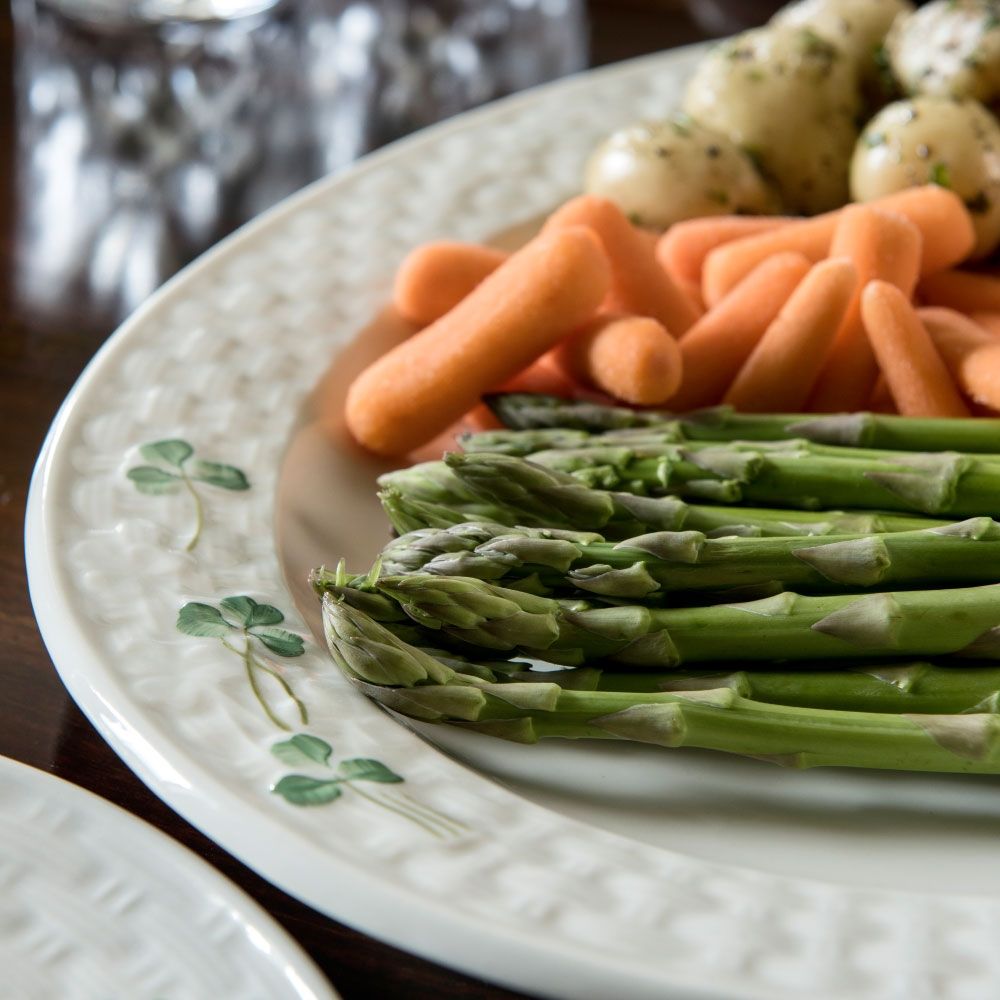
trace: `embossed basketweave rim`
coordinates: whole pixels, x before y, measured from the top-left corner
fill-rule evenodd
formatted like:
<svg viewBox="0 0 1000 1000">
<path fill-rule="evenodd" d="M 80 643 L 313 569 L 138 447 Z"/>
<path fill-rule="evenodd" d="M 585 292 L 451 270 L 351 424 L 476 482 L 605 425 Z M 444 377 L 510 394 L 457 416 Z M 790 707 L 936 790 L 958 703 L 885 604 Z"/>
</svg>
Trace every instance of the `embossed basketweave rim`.
<svg viewBox="0 0 1000 1000">
<path fill-rule="evenodd" d="M 411 800 L 462 825 L 463 835 L 435 840 L 394 815 L 348 794 L 327 808 L 295 809 L 268 791 L 283 769 L 268 751 L 276 735 L 232 677 L 233 663 L 220 646 L 179 634 L 173 626 L 179 605 L 242 593 L 282 608 L 287 629 L 306 634 L 281 575 L 272 529 L 277 472 L 293 423 L 316 373 L 385 300 L 394 265 L 414 243 L 437 236 L 476 239 L 537 214 L 575 191 L 585 150 L 613 126 L 672 107 L 699 49 L 688 49 L 610 67 L 520 95 L 413 136 L 304 191 L 235 234 L 172 280 L 121 327 L 95 358 L 55 419 L 33 479 L 27 517 L 27 558 L 33 603 L 49 651 L 74 699 L 130 767 L 175 810 L 264 877 L 328 915 L 424 957 L 539 995 L 579 998 L 971 997 L 994 995 L 1000 978 L 1000 950 L 993 947 L 1000 902 L 989 897 L 936 895 L 837 885 L 718 864 L 631 841 L 545 810 L 457 763 L 381 713 L 342 681 L 313 642 L 286 670 L 313 713 L 308 728 L 344 755 L 379 759 L 405 776 Z M 183 552 L 171 522 L 182 501 L 141 495 L 125 477 L 139 444 L 172 436 L 190 440 L 203 458 L 232 462 L 249 473 L 253 488 L 239 495 L 209 496 L 205 535 L 195 552 Z"/>
<path fill-rule="evenodd" d="M 0 794 L 4 803 L 0 837 L 6 888 L 21 890 L 16 935 L 32 951 L 24 957 L 29 969 L 36 969 L 39 954 L 59 954 L 59 960 L 29 973 L 34 997 L 46 989 L 78 993 L 85 986 L 76 978 L 81 970 L 126 978 L 104 982 L 110 996 L 130 983 L 153 996 L 166 975 L 204 996 L 212 987 L 200 971 L 207 966 L 223 970 L 233 986 L 260 996 L 297 997 L 301 1000 L 337 1000 L 327 981 L 290 936 L 253 900 L 203 860 L 150 825 L 96 795 L 55 776 L 9 759 L 0 758 Z M 4 825 L 31 838 L 30 850 L 22 850 L 23 839 L 3 834 Z M 62 895 L 73 892 L 74 909 L 66 910 Z M 80 934 L 80 915 L 92 915 Z M 10 915 L 12 899 L 7 895 L 4 905 Z M 269 949 L 260 949 L 259 940 L 267 940 Z M 11 970 L 4 971 L 9 986 Z"/>
</svg>

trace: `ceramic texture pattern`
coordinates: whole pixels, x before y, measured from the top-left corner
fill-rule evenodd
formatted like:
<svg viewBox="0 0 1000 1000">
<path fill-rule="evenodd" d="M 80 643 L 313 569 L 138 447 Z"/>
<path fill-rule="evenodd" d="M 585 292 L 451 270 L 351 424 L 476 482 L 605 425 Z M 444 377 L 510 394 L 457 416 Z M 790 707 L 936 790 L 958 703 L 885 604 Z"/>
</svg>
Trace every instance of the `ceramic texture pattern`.
<svg viewBox="0 0 1000 1000">
<path fill-rule="evenodd" d="M 97 798 L 31 768 L 0 761 L 0 994 L 21 1000 L 154 1000 L 217 1000 L 228 996 L 253 1000 L 334 1000 L 317 972 L 277 930 L 260 910 L 226 885 L 216 873 L 152 829 Z"/>
<path fill-rule="evenodd" d="M 73 635 L 49 641 L 67 683 L 120 753 L 169 802 L 265 875 L 327 912 L 422 954 L 536 991 L 565 996 L 852 997 L 858 1000 L 957 1000 L 995 995 L 1000 976 L 1000 906 L 990 900 L 863 890 L 728 868 L 629 841 L 535 806 L 449 759 L 379 712 L 341 680 L 315 643 L 281 667 L 310 712 L 307 730 L 331 744 L 337 756 L 374 757 L 405 777 L 408 795 L 468 828 L 459 836 L 439 840 L 356 796 L 331 808 L 296 809 L 268 791 L 284 770 L 268 749 L 279 735 L 262 715 L 235 663 L 216 643 L 194 642 L 173 628 L 179 606 L 242 593 L 283 608 L 287 628 L 305 635 L 281 576 L 271 528 L 277 471 L 295 415 L 321 366 L 385 301 L 395 265 L 411 246 L 430 238 L 476 239 L 544 211 L 577 189 L 582 157 L 598 136 L 638 114 L 656 116 L 674 105 L 696 51 L 616 67 L 515 99 L 407 141 L 312 189 L 235 237 L 180 277 L 136 316 L 102 354 L 56 430 L 41 486 L 47 571 L 57 584 L 33 584 L 64 609 Z M 125 473 L 140 462 L 139 444 L 181 437 L 206 457 L 244 470 L 252 487 L 240 493 L 204 490 L 205 525 L 196 551 L 184 551 L 191 511 L 183 494 L 151 498 L 134 489 Z M 87 654 L 66 664 L 70 648 Z"/>
</svg>

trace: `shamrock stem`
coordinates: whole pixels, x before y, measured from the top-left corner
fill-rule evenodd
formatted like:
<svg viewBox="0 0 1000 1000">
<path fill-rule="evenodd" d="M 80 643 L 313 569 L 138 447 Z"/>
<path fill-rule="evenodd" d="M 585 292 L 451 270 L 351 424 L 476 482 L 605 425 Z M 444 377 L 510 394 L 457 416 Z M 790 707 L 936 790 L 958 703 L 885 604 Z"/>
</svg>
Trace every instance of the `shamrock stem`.
<svg viewBox="0 0 1000 1000">
<path fill-rule="evenodd" d="M 373 804 L 377 805 L 413 822 L 438 839 L 443 839 L 448 834 L 453 834 L 451 830 L 446 829 L 444 834 L 429 821 L 425 821 L 422 817 L 406 808 L 370 794 L 351 781 L 341 779 L 341 784 L 351 789 L 360 796 Z"/>
<path fill-rule="evenodd" d="M 196 547 L 202 532 L 204 521 L 204 514 L 203 503 L 199 494 L 185 471 L 181 468 L 181 480 L 193 499 L 195 511 L 195 529 L 185 547 L 185 551 L 190 552 Z"/>
<path fill-rule="evenodd" d="M 287 695 L 296 705 L 299 715 L 301 723 L 304 725 L 308 724 L 308 714 L 306 706 L 302 701 L 295 693 L 288 681 L 275 669 L 263 661 L 255 660 L 256 664 L 279 684 Z"/>
<path fill-rule="evenodd" d="M 243 660 L 247 677 L 251 690 L 269 720 L 279 728 L 285 731 L 291 731 L 291 727 L 284 723 L 273 711 L 269 705 L 258 683 L 256 671 L 260 666 L 253 656 L 252 647 L 252 641 L 245 633 L 245 645 L 242 651 L 230 644 L 225 638 L 221 639 L 222 644 L 228 649 L 237 655 Z"/>
</svg>

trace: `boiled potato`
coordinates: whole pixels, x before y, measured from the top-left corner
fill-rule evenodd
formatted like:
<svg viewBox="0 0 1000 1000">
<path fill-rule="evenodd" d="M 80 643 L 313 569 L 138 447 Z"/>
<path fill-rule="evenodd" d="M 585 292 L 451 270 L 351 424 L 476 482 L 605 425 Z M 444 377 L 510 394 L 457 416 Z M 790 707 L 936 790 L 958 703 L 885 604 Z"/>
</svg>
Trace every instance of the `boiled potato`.
<svg viewBox="0 0 1000 1000">
<path fill-rule="evenodd" d="M 901 189 L 930 182 L 951 188 L 964 199 L 971 212 L 977 236 L 975 256 L 986 255 L 1000 243 L 1000 123 L 976 100 L 961 101 L 934 97 L 919 97 L 889 104 L 867 126 L 858 141 L 852 160 L 850 177 L 851 195 L 856 201 L 868 201 Z"/>
<path fill-rule="evenodd" d="M 911 13 L 915 7 L 907 0 L 800 0 L 783 8 L 772 19 L 773 24 L 808 28 L 840 47 L 862 75 L 872 79 L 878 71 L 874 55 L 897 16 Z"/>
<path fill-rule="evenodd" d="M 603 196 L 615 201 L 637 224 L 663 229 L 683 219 L 716 214 L 739 213 L 765 214 L 776 210 L 775 197 L 761 177 L 749 156 L 723 135 L 697 124 L 679 112 L 662 122 L 639 122 L 614 132 L 593 151 L 585 167 L 585 192 Z"/>
<path fill-rule="evenodd" d="M 991 104 L 1000 97 L 1000 4 L 986 0 L 935 0 L 913 13 L 897 19 L 885 40 L 892 70 L 907 94 L 975 99 Z"/>
<path fill-rule="evenodd" d="M 751 154 L 767 178 L 774 182 L 786 210 L 808 214 L 829 210 L 846 202 L 848 193 L 847 170 L 856 137 L 855 118 L 860 105 L 856 74 L 842 50 L 810 30 L 787 26 L 772 26 L 747 32 L 717 46 L 702 61 L 688 85 L 682 109 L 701 124 L 720 131 Z"/>
</svg>

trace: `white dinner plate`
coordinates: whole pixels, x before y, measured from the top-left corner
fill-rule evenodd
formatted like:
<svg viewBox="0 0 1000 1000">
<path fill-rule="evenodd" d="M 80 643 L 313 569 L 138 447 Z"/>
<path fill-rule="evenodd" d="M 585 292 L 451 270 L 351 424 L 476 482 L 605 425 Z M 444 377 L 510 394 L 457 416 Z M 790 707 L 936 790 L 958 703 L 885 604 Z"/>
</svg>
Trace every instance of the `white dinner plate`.
<svg viewBox="0 0 1000 1000">
<path fill-rule="evenodd" d="M 578 189 L 582 161 L 596 140 L 618 124 L 671 109 L 700 49 L 624 63 L 521 95 L 412 137 L 307 190 L 241 231 L 183 272 L 132 317 L 97 356 L 59 414 L 40 458 L 28 506 L 28 561 L 32 596 L 48 648 L 74 698 L 131 768 L 177 811 L 266 878 L 333 917 L 425 957 L 538 994 L 568 998 L 816 998 L 972 1000 L 1000 996 L 1000 864 L 1000 783 L 993 779 L 838 771 L 801 773 L 710 753 L 600 744 L 515 746 L 431 727 L 415 732 L 368 703 L 337 672 L 324 652 L 305 573 L 342 556 L 362 570 L 389 534 L 373 492 L 379 464 L 315 426 L 316 398 L 339 399 L 352 373 L 402 332 L 383 312 L 395 266 L 410 248 L 430 238 L 485 239 L 527 224 Z"/>
<path fill-rule="evenodd" d="M 291 939 L 258 905 L 199 858 L 139 819 L 91 793 L 34 768 L 0 757 L 0 995 L 18 1000 L 329 1000 L 336 996 L 317 969 Z"/>
</svg>

